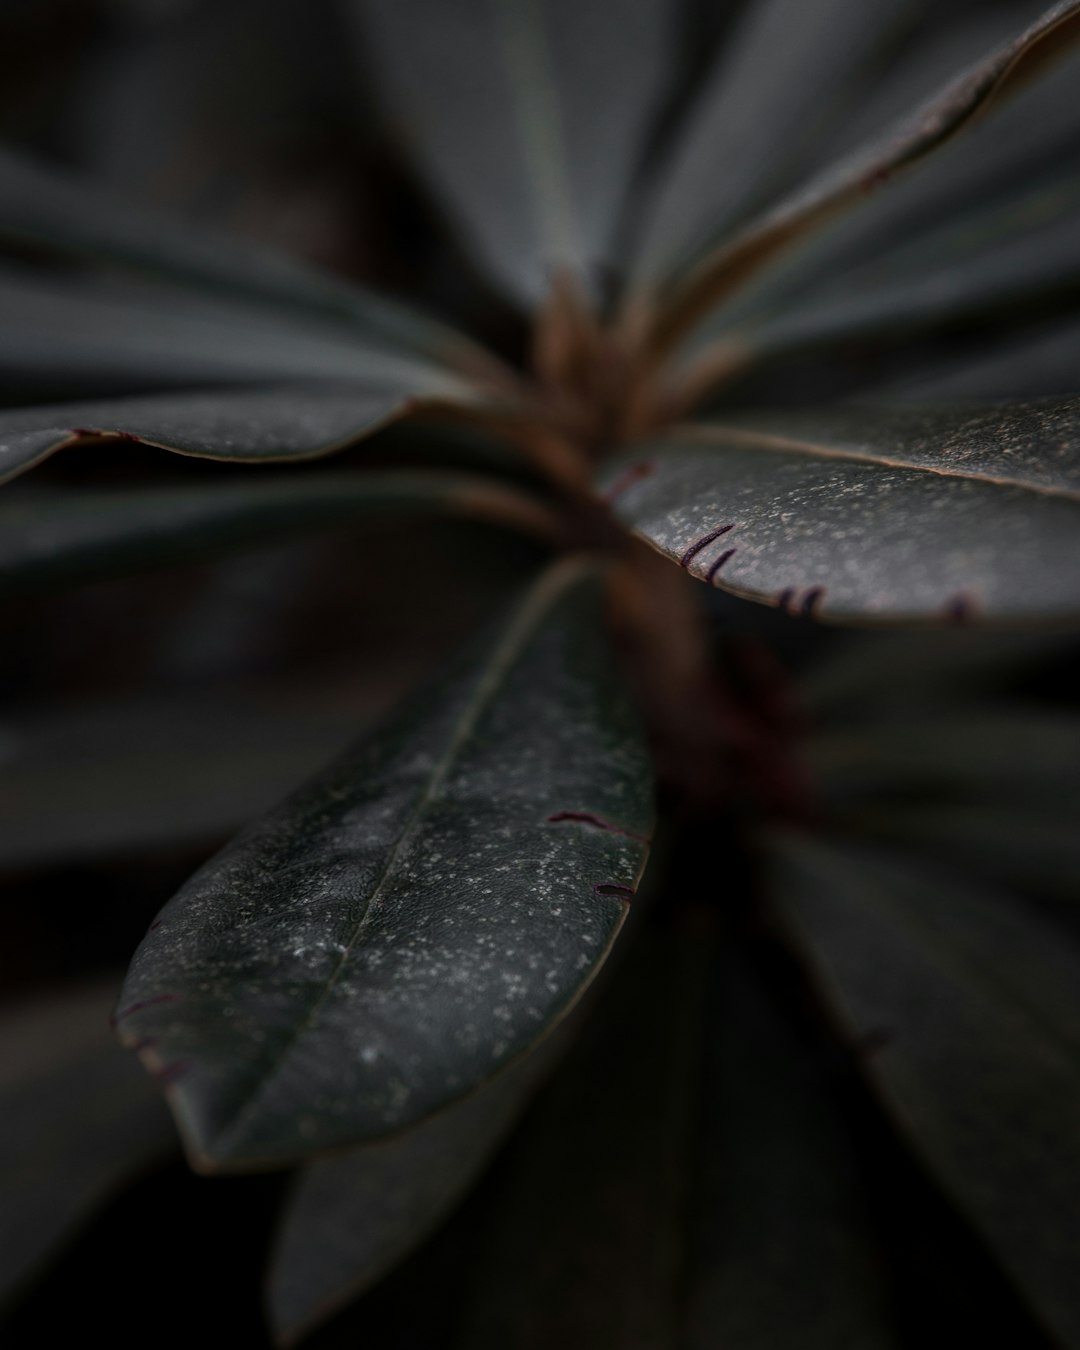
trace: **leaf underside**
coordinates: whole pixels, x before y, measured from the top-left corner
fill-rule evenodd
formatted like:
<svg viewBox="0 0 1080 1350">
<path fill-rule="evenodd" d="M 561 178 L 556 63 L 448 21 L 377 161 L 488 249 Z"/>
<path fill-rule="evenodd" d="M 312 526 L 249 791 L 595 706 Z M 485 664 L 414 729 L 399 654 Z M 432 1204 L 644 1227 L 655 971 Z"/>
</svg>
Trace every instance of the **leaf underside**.
<svg viewBox="0 0 1080 1350">
<path fill-rule="evenodd" d="M 189 456 L 239 462 L 263 462 L 317 458 L 340 450 L 407 413 L 411 402 L 398 387 L 311 383 L 278 384 L 271 388 L 251 388 L 126 398 L 0 412 L 0 481 L 26 471 L 59 450 L 107 438 L 134 440 Z"/>
<path fill-rule="evenodd" d="M 651 779 L 642 735 L 604 637 L 597 580 L 574 562 L 542 577 L 486 653 L 414 702 L 399 718 L 211 860 L 163 911 L 134 958 L 116 1016 L 120 1035 L 164 1082 L 194 1163 L 207 1169 L 273 1164 L 395 1133 L 469 1092 L 534 1043 L 564 1014 L 610 949 L 644 863 L 651 812 Z"/>
</svg>

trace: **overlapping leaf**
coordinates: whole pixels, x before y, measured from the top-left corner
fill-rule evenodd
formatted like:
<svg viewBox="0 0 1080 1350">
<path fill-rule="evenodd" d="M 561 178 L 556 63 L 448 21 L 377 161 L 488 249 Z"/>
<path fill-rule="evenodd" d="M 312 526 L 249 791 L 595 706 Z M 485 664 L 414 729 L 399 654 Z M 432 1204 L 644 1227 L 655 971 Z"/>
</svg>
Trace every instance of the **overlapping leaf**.
<svg viewBox="0 0 1080 1350">
<path fill-rule="evenodd" d="M 1073 0 L 1060 0 L 1028 28 L 953 81 L 885 135 L 860 148 L 761 215 L 693 268 L 664 306 L 654 336 L 659 347 L 667 351 L 736 286 L 813 229 L 885 184 L 894 174 L 920 160 L 965 126 L 990 101 L 1018 89 L 1049 57 L 1080 38 L 1080 6 Z"/>
<path fill-rule="evenodd" d="M 287 477 L 273 475 L 244 482 L 103 491 L 37 491 L 0 501 L 0 594 L 22 585 L 109 574 L 186 557 L 209 557 L 220 551 L 378 516 L 402 512 L 487 518 L 544 532 L 547 519 L 543 507 L 525 495 L 477 475 L 418 470 Z"/>
<path fill-rule="evenodd" d="M 455 1346 L 475 1350 L 511 1344 L 528 1350 L 559 1343 L 613 1350 L 666 1346 L 713 1347 L 718 1338 L 753 1350 L 852 1343 L 876 1348 L 894 1345 L 888 1289 L 876 1265 L 879 1253 L 862 1178 L 848 1151 L 845 1124 L 805 1043 L 774 1006 L 741 945 L 721 939 L 706 915 L 650 928 L 619 970 L 601 1008 L 522 1124 L 503 1159 L 500 1189 L 490 1201 L 469 1270 Z"/>
<path fill-rule="evenodd" d="M 831 277 L 806 293 L 776 301 L 772 307 L 729 327 L 718 340 L 745 351 L 744 360 L 761 359 L 786 351 L 875 338 L 893 342 L 964 321 L 970 324 L 1019 305 L 1052 305 L 1080 289 L 1080 195 L 1073 174 L 1056 171 L 1008 201 L 956 216 L 945 226 L 921 235 L 853 269 L 837 267 Z"/>
<path fill-rule="evenodd" d="M 699 1091 L 703 977 L 711 947 L 704 933 L 639 932 L 601 1007 L 525 1121 L 514 1143 L 489 1223 L 469 1272 L 459 1344 L 478 1350 L 511 1344 L 526 1350 L 557 1344 L 588 1344 L 601 1350 L 672 1344 L 677 1333 L 685 1235 L 683 1225 L 693 1182 L 695 1114 Z"/>
<path fill-rule="evenodd" d="M 1064 1253 L 1073 1246 L 1080 1157 L 1073 1118 L 1080 1108 L 1076 1047 L 1080 959 L 1074 913 L 1079 721 L 1071 710 L 1026 700 L 1019 677 L 1061 669 L 1070 649 L 1060 633 L 1033 646 L 1021 635 L 943 632 L 856 639 L 800 683 L 807 715 L 804 741 L 795 752 L 803 770 L 815 833 L 775 825 L 763 831 L 771 897 L 808 960 L 861 1065 L 902 1133 L 1017 1287 L 1044 1329 L 1067 1345 L 1076 1341 L 1080 1310 Z"/>
<path fill-rule="evenodd" d="M 265 387 L 170 393 L 0 412 L 0 482 L 35 466 L 54 452 L 105 438 L 132 439 L 190 456 L 237 462 L 266 462 L 315 458 L 340 450 L 405 414 L 412 404 L 409 396 L 395 386 L 311 382 L 280 383 Z"/>
<path fill-rule="evenodd" d="M 644 859 L 651 808 L 646 751 L 602 631 L 596 579 L 571 562 L 543 578 L 482 657 L 421 698 L 375 740 L 355 751 L 207 864 L 168 906 L 136 955 L 117 1013 L 122 1038 L 169 1080 L 172 1103 L 195 1161 L 208 1168 L 273 1163 L 399 1131 L 474 1088 L 537 1040 L 566 1010 L 603 959 L 622 921 Z"/>
<path fill-rule="evenodd" d="M 198 297 L 193 299 L 166 289 L 141 287 L 70 277 L 46 277 L 14 269 L 0 272 L 0 387 L 18 391 L 24 399 L 43 387 L 45 396 L 138 390 L 142 388 L 197 387 L 319 379 L 363 382 L 418 396 L 433 391 L 468 396 L 471 386 L 446 368 L 425 359 L 376 345 L 344 324 L 267 314 L 256 307 Z"/>
<path fill-rule="evenodd" d="M 637 284 L 656 284 L 675 263 L 686 261 L 687 251 L 707 246 L 757 203 L 830 128 L 875 65 L 875 59 L 897 37 L 913 7 L 908 0 L 886 0 L 869 6 L 859 0 L 826 0 L 811 7 L 799 0 L 767 0 L 746 6 L 737 27 L 718 58 L 658 174 L 633 273 Z"/>
<path fill-rule="evenodd" d="M 844 736 L 854 723 L 863 728 L 880 723 L 884 706 L 890 718 L 933 717 L 944 718 L 955 713 L 959 699 L 973 713 L 989 701 L 1004 711 L 1006 695 L 1015 685 L 1069 656 L 1076 643 L 1075 623 L 1017 631 L 977 626 L 913 631 L 900 629 L 874 635 L 871 642 L 864 634 L 851 634 L 799 677 L 801 697 L 822 727 Z"/>
<path fill-rule="evenodd" d="M 1071 1345 L 1080 1337 L 1080 1310 L 1070 1254 L 1078 1244 L 1080 1103 L 1078 1061 L 1080 958 L 1053 922 L 985 884 L 974 884 L 924 863 L 848 844 L 815 844 L 792 838 L 774 846 L 773 890 L 824 983 L 825 991 L 855 1039 L 874 1044 L 867 1071 L 957 1206 L 982 1232 L 1046 1329 Z"/>
<path fill-rule="evenodd" d="M 882 396 L 917 403 L 941 404 L 968 401 L 1022 400 L 1074 392 L 1078 384 L 1077 353 L 1080 349 L 1080 322 L 1071 318 L 1027 327 L 977 351 L 938 360 L 933 369 L 895 380 Z"/>
<path fill-rule="evenodd" d="M 9 707 L 0 726 L 5 755 L 0 767 L 0 811 L 6 823 L 0 842 L 0 868 L 9 873 L 168 848 L 208 847 L 262 812 L 316 768 L 363 721 L 369 706 L 380 712 L 391 695 L 396 668 L 364 682 L 355 678 L 347 697 L 331 684 L 306 685 L 295 692 L 245 687 L 108 700 L 85 700 L 73 707 L 36 711 Z"/>
<path fill-rule="evenodd" d="M 611 262 L 616 225 L 645 137 L 669 79 L 675 8 L 663 0 L 455 0 L 351 0 L 371 78 L 380 83 L 398 130 L 451 210 L 462 220 L 481 260 L 511 294 L 532 302 L 547 292 L 554 269 L 567 269 L 592 290 L 599 268 Z"/>
<path fill-rule="evenodd" d="M 713 358 L 737 349 L 743 362 L 772 353 L 801 338 L 805 342 L 886 329 L 893 318 L 932 327 L 1021 293 L 1030 270 L 1032 297 L 1054 304 L 1045 283 L 1054 265 L 1033 238 L 1028 253 L 1003 247 L 1011 236 L 1052 229 L 1054 221 L 1075 219 L 1075 196 L 1070 204 L 1070 179 L 1060 173 L 1080 134 L 1080 121 L 1074 93 L 1080 62 L 1075 53 L 1015 99 L 998 108 L 919 164 L 917 172 L 891 182 L 887 191 L 872 195 L 751 279 L 691 332 L 674 356 L 679 368 L 707 368 Z M 1056 247 L 1068 259 L 1067 236 Z"/>
<path fill-rule="evenodd" d="M 321 311 L 347 319 L 357 332 L 375 345 L 448 363 L 470 359 L 470 344 L 434 321 L 365 292 L 300 261 L 251 241 L 207 230 L 146 205 L 115 200 L 97 187 L 7 147 L 0 149 L 0 241 L 51 248 L 66 256 L 99 258 L 216 295 L 268 302 L 317 314 Z"/>
<path fill-rule="evenodd" d="M 1080 404 L 1073 398 L 963 412 L 845 408 L 829 413 L 734 419 L 727 425 L 687 427 L 609 467 L 603 481 L 618 516 L 660 551 L 709 583 L 792 610 L 841 618 L 1024 616 L 1048 618 L 1077 612 L 1080 595 Z"/>
<path fill-rule="evenodd" d="M 361 1295 L 425 1239 L 467 1193 L 524 1108 L 544 1075 L 565 1049 L 564 1031 L 474 1093 L 399 1137 L 312 1162 L 300 1174 L 286 1206 L 267 1277 L 268 1314 L 279 1343 L 292 1344 L 349 1301 Z"/>
<path fill-rule="evenodd" d="M 747 955 L 734 944 L 720 951 L 711 970 L 704 1039 L 703 1141 L 693 1188 L 687 1264 L 686 1344 L 696 1350 L 729 1343 L 753 1350 L 799 1350 L 810 1345 L 825 1350 L 844 1344 L 880 1348 L 899 1345 L 889 1282 L 883 1272 L 883 1247 L 851 1125 L 836 1097 L 835 1085 L 811 1034 L 795 1026 Z"/>
</svg>

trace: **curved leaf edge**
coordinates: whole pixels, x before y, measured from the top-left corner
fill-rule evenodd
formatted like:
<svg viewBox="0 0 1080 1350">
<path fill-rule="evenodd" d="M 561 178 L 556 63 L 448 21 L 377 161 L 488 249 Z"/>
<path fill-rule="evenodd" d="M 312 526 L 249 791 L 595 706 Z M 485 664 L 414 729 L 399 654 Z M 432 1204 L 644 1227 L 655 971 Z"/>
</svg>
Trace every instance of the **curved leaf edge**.
<svg viewBox="0 0 1080 1350">
<path fill-rule="evenodd" d="M 635 834 L 640 850 L 631 885 L 604 896 L 617 907 L 604 945 L 566 999 L 531 1040 L 498 1062 L 494 1072 L 441 1099 L 436 1109 L 405 1117 L 391 1127 L 357 1136 L 348 1144 L 307 1154 L 291 1151 L 253 1156 L 245 1150 L 242 1138 L 229 1140 L 236 1132 L 236 1119 L 225 1133 L 210 1141 L 175 1077 L 175 1064 L 167 1064 L 136 1027 L 126 1028 L 119 1024 L 147 1004 L 126 1005 L 123 990 L 110 1024 L 122 1045 L 136 1054 L 146 1071 L 155 1079 L 173 1116 L 188 1164 L 195 1173 L 205 1176 L 252 1174 L 285 1169 L 310 1159 L 366 1145 L 392 1141 L 478 1093 L 506 1071 L 517 1068 L 565 1024 L 604 967 L 627 918 L 633 894 L 639 886 L 648 862 L 651 837 Z M 521 607 L 503 628 L 500 647 L 527 642 L 533 623 L 537 623 L 561 595 L 597 577 L 598 562 L 590 556 L 569 555 L 552 564 L 528 592 Z"/>
<path fill-rule="evenodd" d="M 271 474 L 250 484 L 204 485 L 207 514 L 202 521 L 190 511 L 193 493 L 170 488 L 93 491 L 81 494 L 77 502 L 80 517 L 97 510 L 121 510 L 130 501 L 135 528 L 121 529 L 111 538 L 80 537 L 77 529 L 66 545 L 62 539 L 63 507 L 49 492 L 11 512 L 0 501 L 0 596 L 35 592 L 240 552 L 324 529 L 342 529 L 376 515 L 438 516 L 493 525 L 550 544 L 558 535 L 558 522 L 541 497 L 484 474 L 418 468 L 411 470 L 363 470 L 353 473 L 330 473 L 311 479 Z M 20 519 L 47 524 L 50 537 L 46 548 L 35 550 L 32 538 L 20 557 L 18 550 Z M 137 515 L 149 501 L 164 509 L 140 530 Z M 182 517 L 178 530 L 165 518 L 165 510 L 178 499 Z"/>
<path fill-rule="evenodd" d="M 666 354 L 737 287 L 764 268 L 798 238 L 886 186 L 900 172 L 909 168 L 965 129 L 991 103 L 1016 91 L 1046 61 L 1080 41 L 1080 1 L 1060 0 L 1023 31 L 969 70 L 961 73 L 889 131 L 838 162 L 769 209 L 695 265 L 659 303 L 651 321 L 647 346 L 660 355 Z"/>
</svg>

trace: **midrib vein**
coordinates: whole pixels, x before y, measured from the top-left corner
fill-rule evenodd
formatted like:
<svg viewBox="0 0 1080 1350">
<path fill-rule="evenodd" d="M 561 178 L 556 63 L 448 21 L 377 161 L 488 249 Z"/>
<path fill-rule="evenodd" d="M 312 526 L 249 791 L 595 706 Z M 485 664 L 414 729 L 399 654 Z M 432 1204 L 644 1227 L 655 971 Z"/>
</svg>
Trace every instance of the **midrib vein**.
<svg viewBox="0 0 1080 1350">
<path fill-rule="evenodd" d="M 390 848 L 365 907 L 323 987 L 273 1059 L 253 1083 L 242 1106 L 218 1141 L 240 1134 L 286 1060 L 317 1021 L 322 1010 L 334 992 L 371 919 L 378 902 L 426 812 L 438 796 L 456 760 L 472 736 L 483 713 L 498 692 L 537 627 L 558 598 L 584 571 L 579 563 L 558 565 L 538 582 L 508 626 L 462 712 L 443 753 L 430 774 L 412 810 Z"/>
<path fill-rule="evenodd" d="M 506 62 L 506 70 L 537 220 L 540 224 L 541 242 L 552 255 L 549 261 L 566 264 L 578 263 L 580 256 L 576 222 L 566 162 L 560 104 L 551 73 L 549 41 L 535 0 L 489 0 Z"/>
<path fill-rule="evenodd" d="M 735 426 L 700 427 L 693 424 L 676 428 L 676 434 L 685 436 L 697 443 L 732 442 L 738 445 L 761 450 L 801 454 L 811 458 L 844 461 L 962 480 L 987 483 L 995 486 L 1010 487 L 1044 496 L 1080 501 L 1080 489 L 1040 484 L 1002 474 L 917 463 L 877 452 L 842 449 L 799 438 L 756 431 Z"/>
</svg>

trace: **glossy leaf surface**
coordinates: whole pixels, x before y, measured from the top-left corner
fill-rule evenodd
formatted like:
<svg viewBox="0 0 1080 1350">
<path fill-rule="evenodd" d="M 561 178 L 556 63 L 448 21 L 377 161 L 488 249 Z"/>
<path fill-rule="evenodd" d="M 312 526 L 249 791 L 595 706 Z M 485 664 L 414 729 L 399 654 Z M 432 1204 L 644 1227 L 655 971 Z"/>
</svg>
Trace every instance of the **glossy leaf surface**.
<svg viewBox="0 0 1080 1350">
<path fill-rule="evenodd" d="M 651 811 L 651 780 L 644 743 L 603 630 L 596 578 L 574 563 L 545 574 L 484 653 L 414 701 L 382 733 L 350 754 L 206 865 L 167 907 L 137 952 L 120 1002 L 119 1032 L 169 1083 L 169 1095 L 193 1159 L 204 1168 L 270 1164 L 400 1131 L 477 1086 L 536 1040 L 565 1013 L 605 956 L 622 922 L 645 858 Z"/>
<path fill-rule="evenodd" d="M 308 383 L 261 389 L 225 389 L 217 391 L 152 395 L 0 412 L 0 480 L 10 478 L 36 465 L 54 452 L 107 438 L 132 439 L 194 457 L 240 462 L 262 462 L 315 458 L 340 450 L 407 413 L 411 399 L 397 387 Z"/>
<path fill-rule="evenodd" d="M 598 268 L 611 261 L 615 228 L 644 140 L 668 79 L 675 14 L 666 0 L 454 0 L 352 0 L 363 50 L 399 132 L 497 280 L 516 297 L 533 301 L 547 293 L 555 269 L 567 269 L 592 290 Z"/>
<path fill-rule="evenodd" d="M 419 470 L 302 476 L 259 475 L 248 482 L 105 491 L 35 491 L 0 499 L 0 593 L 22 584 L 89 578 L 180 559 L 207 557 L 224 550 L 388 514 L 448 514 L 500 521 L 543 532 L 547 519 L 542 507 L 525 496 L 481 476 Z"/>
<path fill-rule="evenodd" d="M 695 576 L 751 598 L 770 601 L 790 610 L 846 619 L 1068 615 L 1080 605 L 1080 409 L 1076 398 L 963 412 L 847 408 L 830 413 L 789 414 L 686 429 L 609 467 L 603 480 L 619 518 Z"/>
<path fill-rule="evenodd" d="M 1080 999 L 1080 958 L 1055 925 L 1036 910 L 990 888 L 886 853 L 791 839 L 775 846 L 773 892 L 820 975 L 827 996 L 857 1041 L 874 1040 L 866 1070 L 953 1201 L 980 1230 L 1045 1327 L 1068 1345 L 1080 1338 L 1080 1314 L 1071 1255 L 1080 1239 L 1077 1153 L 1080 1136 Z"/>
</svg>

